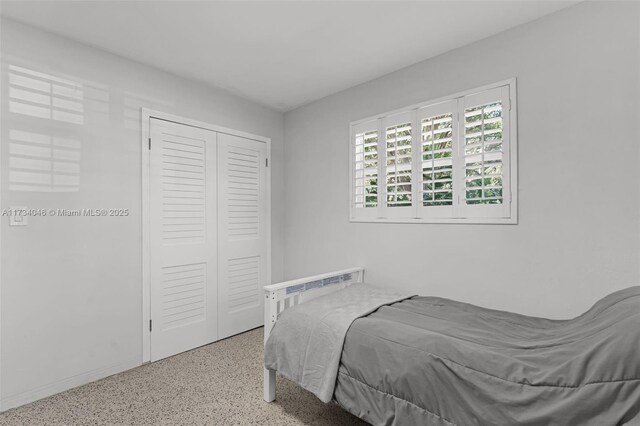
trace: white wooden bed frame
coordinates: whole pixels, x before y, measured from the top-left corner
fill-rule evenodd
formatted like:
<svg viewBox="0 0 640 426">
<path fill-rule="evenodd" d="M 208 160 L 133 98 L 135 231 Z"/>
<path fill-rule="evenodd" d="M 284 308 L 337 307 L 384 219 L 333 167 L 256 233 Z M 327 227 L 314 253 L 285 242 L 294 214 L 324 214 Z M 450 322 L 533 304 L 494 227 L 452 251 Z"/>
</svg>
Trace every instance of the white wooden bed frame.
<svg viewBox="0 0 640 426">
<path fill-rule="evenodd" d="M 280 313 L 285 309 L 337 290 L 345 288 L 351 284 L 364 282 L 364 268 L 360 267 L 353 268 L 307 277 L 270 285 L 264 287 L 265 294 L 264 317 L 264 343 L 266 343 L 272 329 L 277 320 Z M 276 371 L 264 368 L 264 401 L 271 402 L 275 400 L 276 386 Z"/>
</svg>

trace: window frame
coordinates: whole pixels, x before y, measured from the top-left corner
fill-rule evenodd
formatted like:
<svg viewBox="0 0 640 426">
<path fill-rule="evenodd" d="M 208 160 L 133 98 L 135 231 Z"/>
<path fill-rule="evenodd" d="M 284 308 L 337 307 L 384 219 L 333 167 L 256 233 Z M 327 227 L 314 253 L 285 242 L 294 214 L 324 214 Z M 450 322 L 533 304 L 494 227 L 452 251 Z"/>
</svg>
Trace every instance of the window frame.
<svg viewBox="0 0 640 426">
<path fill-rule="evenodd" d="M 351 122 L 349 128 L 349 222 L 390 223 L 476 224 L 518 224 L 517 118 L 517 102 L 516 77 L 497 82 L 379 114 Z M 475 205 L 471 207 L 464 202 L 454 202 L 451 209 L 453 216 L 443 218 L 442 209 L 437 209 L 440 213 L 429 212 L 429 207 L 424 207 L 422 201 L 422 178 L 417 183 L 412 177 L 412 206 L 405 208 L 398 214 L 392 214 L 397 207 L 387 207 L 386 186 L 386 134 L 387 122 L 394 117 L 402 115 L 411 117 L 412 129 L 412 152 L 413 156 L 412 169 L 412 176 L 416 176 L 416 169 L 422 171 L 422 118 L 426 117 L 425 111 L 435 110 L 448 103 L 454 106 L 454 118 L 458 113 L 461 104 L 464 115 L 465 96 L 471 98 L 476 94 L 482 97 L 482 92 L 501 89 L 504 95 L 502 108 L 509 118 L 503 121 L 503 135 L 509 139 L 503 146 L 503 169 L 508 170 L 503 179 L 503 203 L 500 207 Z M 378 126 L 378 203 L 376 208 L 355 208 L 354 203 L 354 149 L 356 129 Z M 464 177 L 464 166 L 460 150 L 464 151 L 464 145 L 454 143 L 463 139 L 464 135 L 457 135 L 459 128 L 456 124 L 453 147 L 454 197 L 462 196 Z M 468 216 L 468 212 L 477 212 L 478 216 Z M 492 216 L 494 210 L 503 217 Z M 379 152 L 383 142 L 385 148 L 384 152 Z M 488 209 L 476 207 L 494 207 Z M 409 208 L 413 213 L 406 213 Z M 461 119 L 456 117 L 456 123 Z"/>
</svg>

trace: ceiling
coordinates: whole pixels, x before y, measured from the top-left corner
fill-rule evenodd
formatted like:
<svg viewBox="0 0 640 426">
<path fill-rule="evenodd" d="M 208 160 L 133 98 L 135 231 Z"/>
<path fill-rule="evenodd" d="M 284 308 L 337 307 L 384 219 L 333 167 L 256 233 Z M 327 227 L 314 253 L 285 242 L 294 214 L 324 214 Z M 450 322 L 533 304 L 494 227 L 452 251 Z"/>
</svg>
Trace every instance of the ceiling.
<svg viewBox="0 0 640 426">
<path fill-rule="evenodd" d="M 353 1 L 246 2 L 178 1 L 2 1 L 2 15 L 156 67 L 175 74 L 209 84 L 281 111 L 287 111 L 318 99 L 532 20 L 577 3 L 573 1 L 476 1 L 426 1 L 418 2 L 384 1 L 375 2 Z"/>
</svg>

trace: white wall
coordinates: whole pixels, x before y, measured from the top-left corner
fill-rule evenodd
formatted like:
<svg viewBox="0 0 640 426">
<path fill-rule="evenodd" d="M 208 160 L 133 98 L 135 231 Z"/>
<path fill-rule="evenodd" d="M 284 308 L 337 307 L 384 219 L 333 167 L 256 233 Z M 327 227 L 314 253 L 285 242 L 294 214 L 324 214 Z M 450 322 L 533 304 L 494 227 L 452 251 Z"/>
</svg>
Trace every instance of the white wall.
<svg viewBox="0 0 640 426">
<path fill-rule="evenodd" d="M 132 214 L 126 218 L 30 217 L 28 227 L 8 227 L 8 218 L 0 217 L 2 230 L 1 373 L 2 408 L 6 409 L 107 374 L 140 364 L 142 355 L 141 316 L 141 181 L 140 108 L 146 107 L 272 138 L 272 230 L 273 280 L 280 281 L 283 274 L 283 114 L 243 99 L 8 20 L 2 20 L 2 164 L 2 207 L 25 206 L 32 208 L 129 208 Z M 43 73 L 38 79 L 58 78 L 77 85 L 82 95 L 78 112 L 63 115 L 58 107 L 38 109 L 31 103 L 7 97 L 10 79 L 21 73 L 12 66 Z M 65 155 L 68 173 L 54 171 L 47 174 L 54 182 L 47 190 L 29 191 L 19 182 L 43 176 L 36 173 L 18 173 L 19 150 L 36 150 L 44 162 L 30 162 L 29 167 L 51 168 L 53 143 L 53 159 Z M 28 92 L 14 92 L 14 97 L 34 97 Z M 33 115 L 52 114 L 53 120 Z M 64 187 L 71 192 L 57 192 Z"/>
<path fill-rule="evenodd" d="M 639 283 L 639 161 L 640 35 L 640 5 L 633 3 L 587 2 L 339 93 L 285 114 L 286 215 L 285 220 L 285 277 L 292 278 L 357 265 L 366 266 L 366 280 L 376 284 L 406 288 L 423 295 L 439 295 L 490 307 L 555 318 L 573 317 L 583 311 L 604 294 Z M 348 222 L 348 140 L 349 122 L 379 113 L 517 76 L 519 129 L 519 225 L 362 224 Z"/>
</svg>

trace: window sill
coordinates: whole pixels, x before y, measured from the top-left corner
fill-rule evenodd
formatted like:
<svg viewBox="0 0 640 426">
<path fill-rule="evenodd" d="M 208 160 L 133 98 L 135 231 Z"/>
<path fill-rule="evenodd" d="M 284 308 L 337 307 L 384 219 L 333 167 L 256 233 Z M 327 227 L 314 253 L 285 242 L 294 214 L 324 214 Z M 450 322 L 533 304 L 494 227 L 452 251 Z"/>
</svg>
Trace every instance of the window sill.
<svg viewBox="0 0 640 426">
<path fill-rule="evenodd" d="M 477 224 L 512 225 L 517 225 L 518 221 L 517 217 L 511 218 L 460 218 L 456 219 L 452 218 L 355 218 L 351 217 L 348 222 L 355 223 L 384 223 L 407 224 L 466 224 L 470 225 Z"/>
</svg>

